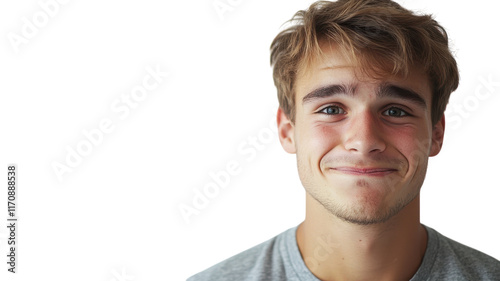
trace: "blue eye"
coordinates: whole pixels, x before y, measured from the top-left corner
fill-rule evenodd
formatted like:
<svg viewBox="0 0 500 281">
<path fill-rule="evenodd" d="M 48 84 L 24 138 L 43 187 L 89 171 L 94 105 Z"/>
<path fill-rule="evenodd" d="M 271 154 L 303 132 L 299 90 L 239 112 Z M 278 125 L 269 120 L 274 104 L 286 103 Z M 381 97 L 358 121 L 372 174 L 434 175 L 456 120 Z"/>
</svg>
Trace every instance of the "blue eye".
<svg viewBox="0 0 500 281">
<path fill-rule="evenodd" d="M 384 115 L 392 117 L 401 117 L 410 116 L 407 112 L 399 108 L 395 107 L 392 107 L 387 110 L 383 112 Z"/>
<path fill-rule="evenodd" d="M 324 113 L 328 115 L 336 115 L 343 114 L 347 113 L 340 107 L 338 106 L 330 106 L 323 108 L 320 112 L 320 113 Z"/>
</svg>

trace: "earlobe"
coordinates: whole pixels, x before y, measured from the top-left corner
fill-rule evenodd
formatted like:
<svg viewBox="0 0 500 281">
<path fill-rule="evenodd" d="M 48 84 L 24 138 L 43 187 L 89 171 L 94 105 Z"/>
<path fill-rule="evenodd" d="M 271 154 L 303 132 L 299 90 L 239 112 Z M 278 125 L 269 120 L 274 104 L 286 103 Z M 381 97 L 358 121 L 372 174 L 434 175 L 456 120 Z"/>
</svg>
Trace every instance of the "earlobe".
<svg viewBox="0 0 500 281">
<path fill-rule="evenodd" d="M 432 142 L 431 147 L 430 156 L 436 156 L 440 151 L 442 147 L 444 138 L 445 124 L 445 118 L 444 113 L 441 118 L 433 128 L 432 131 Z"/>
<path fill-rule="evenodd" d="M 292 154 L 296 153 L 295 143 L 294 136 L 294 125 L 288 117 L 280 107 L 277 113 L 277 122 L 279 139 L 282 146 L 286 152 Z"/>
</svg>

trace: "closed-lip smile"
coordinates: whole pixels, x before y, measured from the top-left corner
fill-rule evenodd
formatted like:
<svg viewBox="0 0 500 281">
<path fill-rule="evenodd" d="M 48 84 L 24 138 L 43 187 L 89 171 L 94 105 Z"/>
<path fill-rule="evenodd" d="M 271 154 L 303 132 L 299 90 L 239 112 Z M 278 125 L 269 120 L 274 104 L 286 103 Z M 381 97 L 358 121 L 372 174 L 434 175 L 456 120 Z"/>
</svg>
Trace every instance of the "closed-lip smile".
<svg viewBox="0 0 500 281">
<path fill-rule="evenodd" d="M 389 168 L 365 168 L 345 167 L 335 167 L 337 168 L 332 168 L 332 170 L 347 174 L 355 175 L 372 176 L 384 176 L 397 171 L 397 169 Z"/>
</svg>

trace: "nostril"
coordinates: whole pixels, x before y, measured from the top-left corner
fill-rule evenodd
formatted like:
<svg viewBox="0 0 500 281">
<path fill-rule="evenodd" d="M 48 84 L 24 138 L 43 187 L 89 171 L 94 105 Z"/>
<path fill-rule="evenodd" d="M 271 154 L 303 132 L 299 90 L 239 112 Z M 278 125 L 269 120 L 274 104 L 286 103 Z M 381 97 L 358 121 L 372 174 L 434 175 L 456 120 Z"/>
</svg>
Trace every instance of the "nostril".
<svg viewBox="0 0 500 281">
<path fill-rule="evenodd" d="M 385 150 L 386 146 L 384 139 L 380 135 L 376 134 L 370 134 L 356 133 L 345 139 L 344 144 L 346 150 L 356 152 L 367 153 L 380 152 Z"/>
<path fill-rule="evenodd" d="M 344 135 L 344 142 L 346 150 L 365 154 L 384 151 L 386 147 L 383 133 L 381 131 L 377 120 L 373 113 L 368 108 L 357 113 L 350 121 Z"/>
</svg>

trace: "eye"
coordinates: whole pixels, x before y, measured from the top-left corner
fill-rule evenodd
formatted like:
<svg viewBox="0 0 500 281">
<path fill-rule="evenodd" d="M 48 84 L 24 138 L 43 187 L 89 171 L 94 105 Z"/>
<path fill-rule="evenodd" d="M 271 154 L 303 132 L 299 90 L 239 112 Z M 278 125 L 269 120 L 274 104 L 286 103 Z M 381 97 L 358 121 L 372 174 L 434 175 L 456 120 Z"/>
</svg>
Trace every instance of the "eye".
<svg viewBox="0 0 500 281">
<path fill-rule="evenodd" d="M 399 108 L 395 107 L 392 107 L 383 112 L 383 116 L 384 115 L 392 117 L 400 117 L 411 116 L 407 112 Z"/>
<path fill-rule="evenodd" d="M 329 115 L 334 115 L 345 114 L 346 112 L 341 107 L 337 106 L 328 106 L 319 111 L 319 113 L 323 113 Z"/>
</svg>

